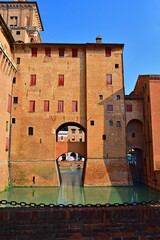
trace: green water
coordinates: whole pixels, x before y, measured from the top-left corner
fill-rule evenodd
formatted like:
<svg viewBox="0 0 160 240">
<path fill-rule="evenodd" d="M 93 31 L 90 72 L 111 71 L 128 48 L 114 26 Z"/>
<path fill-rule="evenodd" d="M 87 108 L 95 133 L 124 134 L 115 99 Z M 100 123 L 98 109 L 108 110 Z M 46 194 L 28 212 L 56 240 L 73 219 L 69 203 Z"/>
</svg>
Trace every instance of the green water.
<svg viewBox="0 0 160 240">
<path fill-rule="evenodd" d="M 81 170 L 67 170 L 63 169 L 65 170 L 61 170 L 62 182 L 62 187 L 19 187 L 11 188 L 10 190 L 1 192 L 0 195 L 0 200 L 15 201 L 19 202 L 34 203 L 57 204 L 55 205 L 62 204 L 91 204 L 120 203 L 129 202 L 127 203 L 155 200 L 160 200 L 160 191 L 155 190 L 144 185 L 135 186 L 127 187 L 82 187 L 79 185 L 82 173 Z"/>
</svg>

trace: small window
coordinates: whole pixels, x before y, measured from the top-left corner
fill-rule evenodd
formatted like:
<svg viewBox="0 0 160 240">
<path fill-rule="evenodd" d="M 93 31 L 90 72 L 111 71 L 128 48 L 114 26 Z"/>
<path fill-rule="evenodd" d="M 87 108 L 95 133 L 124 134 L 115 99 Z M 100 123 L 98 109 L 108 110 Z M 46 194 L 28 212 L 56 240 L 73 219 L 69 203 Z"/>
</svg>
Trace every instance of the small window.
<svg viewBox="0 0 160 240">
<path fill-rule="evenodd" d="M 121 121 L 116 121 L 116 126 L 119 127 L 121 126 Z"/>
<path fill-rule="evenodd" d="M 113 105 L 107 105 L 107 112 L 113 112 Z"/>
<path fill-rule="evenodd" d="M 103 100 L 103 95 L 99 95 L 99 100 Z"/>
<path fill-rule="evenodd" d="M 35 112 L 35 102 L 36 101 L 32 100 L 30 102 L 29 108 L 29 112 Z"/>
<path fill-rule="evenodd" d="M 7 112 L 9 112 L 10 114 L 11 110 L 11 103 L 12 99 L 11 95 L 8 95 L 8 101 Z"/>
<path fill-rule="evenodd" d="M 116 100 L 120 100 L 120 95 L 116 95 Z"/>
<path fill-rule="evenodd" d="M 106 74 L 106 85 L 112 85 L 112 74 Z"/>
<path fill-rule="evenodd" d="M 119 64 L 115 64 L 115 67 L 116 69 L 119 68 Z"/>
<path fill-rule="evenodd" d="M 16 77 L 13 77 L 13 84 L 17 83 L 16 82 Z"/>
<path fill-rule="evenodd" d="M 16 119 L 14 118 L 12 118 L 12 124 L 15 124 L 16 123 Z"/>
<path fill-rule="evenodd" d="M 16 31 L 16 35 L 20 35 L 21 32 L 20 31 Z"/>
<path fill-rule="evenodd" d="M 72 101 L 72 112 L 78 112 L 78 101 Z"/>
<path fill-rule="evenodd" d="M 79 142 L 82 142 L 82 137 L 79 137 Z"/>
<path fill-rule="evenodd" d="M 64 86 L 64 75 L 60 74 L 58 76 L 58 86 Z"/>
<path fill-rule="evenodd" d="M 135 138 L 136 135 L 133 131 L 132 136 L 132 138 Z"/>
<path fill-rule="evenodd" d="M 109 120 L 109 126 L 113 126 L 113 120 Z"/>
<path fill-rule="evenodd" d="M 59 57 L 64 57 L 64 50 L 65 52 L 64 48 L 59 48 Z"/>
<path fill-rule="evenodd" d="M 6 140 L 6 144 L 5 149 L 7 152 L 9 149 L 9 138 L 7 136 Z"/>
<path fill-rule="evenodd" d="M 128 112 L 132 112 L 132 105 L 131 104 L 127 104 L 126 107 L 126 111 Z"/>
<path fill-rule="evenodd" d="M 71 129 L 72 134 L 75 134 L 76 132 L 76 130 L 75 129 Z"/>
<path fill-rule="evenodd" d="M 44 100 L 44 112 L 49 112 L 49 107 L 50 103 L 49 100 Z"/>
<path fill-rule="evenodd" d="M 50 57 L 51 57 L 51 48 L 45 48 L 45 56 Z"/>
<path fill-rule="evenodd" d="M 106 135 L 104 133 L 102 136 L 102 140 L 106 140 Z"/>
<path fill-rule="evenodd" d="M 92 126 L 94 126 L 94 121 L 92 119 L 90 122 L 91 127 Z"/>
<path fill-rule="evenodd" d="M 28 127 L 28 135 L 33 135 L 33 127 Z"/>
<path fill-rule="evenodd" d="M 13 97 L 13 102 L 14 104 L 18 104 L 18 97 Z"/>
<path fill-rule="evenodd" d="M 111 55 L 111 48 L 106 48 L 105 51 L 105 55 L 106 57 L 110 57 Z"/>
<path fill-rule="evenodd" d="M 78 49 L 72 49 L 72 57 L 78 57 Z"/>
<path fill-rule="evenodd" d="M 34 74 L 33 73 L 30 77 L 30 86 L 35 86 L 36 84 L 36 75 Z"/>
<path fill-rule="evenodd" d="M 82 129 L 79 129 L 79 134 L 82 134 L 83 133 Z"/>
<path fill-rule="evenodd" d="M 64 141 L 64 137 L 62 136 L 60 136 L 60 141 Z"/>
<path fill-rule="evenodd" d="M 62 100 L 58 100 L 58 110 L 59 114 L 60 112 L 64 112 L 64 101 Z"/>
<path fill-rule="evenodd" d="M 17 60 L 17 64 L 20 64 L 20 58 L 18 56 Z"/>
<path fill-rule="evenodd" d="M 37 48 L 33 48 L 31 49 L 32 53 L 32 57 L 37 57 Z"/>
<path fill-rule="evenodd" d="M 6 121 L 6 132 L 8 132 L 8 121 Z"/>
</svg>

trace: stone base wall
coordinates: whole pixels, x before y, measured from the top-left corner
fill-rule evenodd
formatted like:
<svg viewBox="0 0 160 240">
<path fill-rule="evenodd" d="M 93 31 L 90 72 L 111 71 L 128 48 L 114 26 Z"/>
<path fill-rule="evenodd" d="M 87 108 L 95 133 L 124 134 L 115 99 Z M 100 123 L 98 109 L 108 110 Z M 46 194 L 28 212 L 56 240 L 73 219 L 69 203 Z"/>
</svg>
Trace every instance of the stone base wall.
<svg viewBox="0 0 160 240">
<path fill-rule="evenodd" d="M 51 208 L 47 207 L 43 208 L 38 207 L 32 208 L 0 208 L 0 239 L 7 240 L 45 240 L 56 239 L 62 240 L 71 239 L 92 240 L 96 239 L 101 240 L 160 240 L 160 206 L 147 204 L 147 205 L 114 206 L 98 207 L 89 206 L 81 207 L 75 206 L 61 207 L 59 206 Z"/>
<path fill-rule="evenodd" d="M 125 186 L 131 184 L 132 184 L 128 170 L 126 159 L 120 159 L 122 158 L 116 159 L 102 159 L 98 158 L 100 159 L 87 159 L 86 163 L 84 179 L 84 186 Z"/>
</svg>

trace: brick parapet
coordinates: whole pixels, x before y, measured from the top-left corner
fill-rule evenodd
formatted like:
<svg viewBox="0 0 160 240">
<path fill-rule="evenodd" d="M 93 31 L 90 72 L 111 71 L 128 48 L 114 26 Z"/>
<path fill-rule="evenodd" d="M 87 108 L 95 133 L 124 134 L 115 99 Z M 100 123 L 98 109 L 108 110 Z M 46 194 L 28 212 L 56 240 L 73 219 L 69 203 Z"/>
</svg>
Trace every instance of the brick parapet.
<svg viewBox="0 0 160 240">
<path fill-rule="evenodd" d="M 120 240 L 145 240 L 160 239 L 160 206 L 148 204 L 146 205 L 115 206 L 103 207 L 84 206 L 80 207 L 76 206 L 72 207 L 61 207 L 57 206 L 52 208 L 10 208 L 0 208 L 0 235 L 1 239 L 19 239 L 23 240 L 32 239 L 61 239 L 97 239 Z"/>
</svg>

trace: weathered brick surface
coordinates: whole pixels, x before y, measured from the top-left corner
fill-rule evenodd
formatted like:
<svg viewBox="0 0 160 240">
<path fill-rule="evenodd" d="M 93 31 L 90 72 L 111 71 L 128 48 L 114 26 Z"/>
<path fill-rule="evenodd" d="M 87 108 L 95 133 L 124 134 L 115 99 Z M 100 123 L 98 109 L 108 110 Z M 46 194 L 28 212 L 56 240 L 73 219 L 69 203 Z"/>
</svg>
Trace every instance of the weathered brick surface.
<svg viewBox="0 0 160 240">
<path fill-rule="evenodd" d="M 69 208 L 65 207 L 61 208 L 57 207 L 53 208 L 0 208 L 0 238 L 5 240 L 12 239 L 22 240 L 31 239 L 29 240 L 50 239 L 79 239 L 83 240 L 93 239 L 124 240 L 156 240 L 160 239 L 160 210 L 159 205 L 148 205 L 144 206 L 135 206 L 103 207 L 77 207 Z"/>
</svg>

